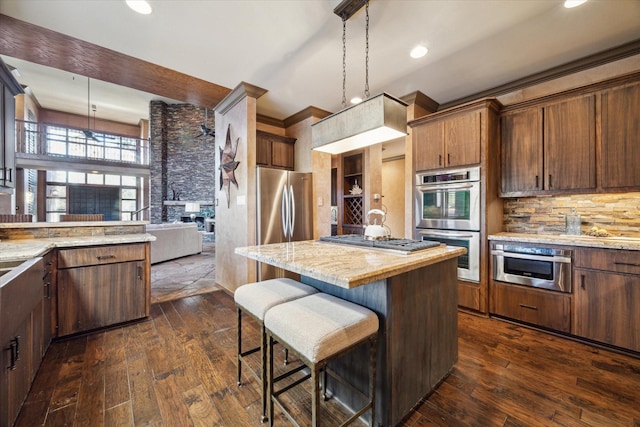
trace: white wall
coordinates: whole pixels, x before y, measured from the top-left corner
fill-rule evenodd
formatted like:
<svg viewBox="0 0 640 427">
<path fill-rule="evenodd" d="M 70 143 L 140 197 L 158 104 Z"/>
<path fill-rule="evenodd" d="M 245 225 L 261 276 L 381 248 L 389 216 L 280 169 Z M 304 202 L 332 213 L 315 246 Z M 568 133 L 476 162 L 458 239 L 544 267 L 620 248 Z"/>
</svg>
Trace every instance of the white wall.
<svg viewBox="0 0 640 427">
<path fill-rule="evenodd" d="M 385 224 L 390 228 L 391 236 L 400 238 L 404 237 L 405 219 L 411 220 L 411 215 L 406 215 L 405 204 L 405 176 L 405 158 L 388 161 L 382 162 L 382 204 L 387 210 L 387 214 Z"/>
</svg>

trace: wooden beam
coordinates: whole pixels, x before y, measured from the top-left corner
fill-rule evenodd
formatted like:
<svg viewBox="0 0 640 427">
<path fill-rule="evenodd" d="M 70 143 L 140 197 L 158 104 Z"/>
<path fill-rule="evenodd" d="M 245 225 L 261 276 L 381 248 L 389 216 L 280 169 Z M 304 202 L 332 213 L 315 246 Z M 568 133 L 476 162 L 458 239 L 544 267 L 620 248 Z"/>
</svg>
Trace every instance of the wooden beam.
<svg viewBox="0 0 640 427">
<path fill-rule="evenodd" d="M 219 103 L 232 90 L 225 87 L 109 49 L 1 14 L 0 15 L 0 54 L 51 67 L 91 78 L 108 82 L 198 106 L 211 108 Z"/>
</svg>

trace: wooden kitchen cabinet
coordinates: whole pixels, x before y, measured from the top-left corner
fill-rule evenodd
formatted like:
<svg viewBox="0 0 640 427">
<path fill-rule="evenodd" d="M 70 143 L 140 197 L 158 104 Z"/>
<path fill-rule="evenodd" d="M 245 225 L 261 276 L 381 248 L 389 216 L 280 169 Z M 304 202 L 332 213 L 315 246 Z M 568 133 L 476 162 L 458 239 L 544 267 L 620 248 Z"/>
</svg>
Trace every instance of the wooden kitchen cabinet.
<svg viewBox="0 0 640 427">
<path fill-rule="evenodd" d="M 58 291 L 58 335 L 62 336 L 90 330 L 149 316 L 150 302 L 150 260 L 148 243 L 130 244 L 59 250 L 58 255 L 57 285 Z"/>
<path fill-rule="evenodd" d="M 571 297 L 567 294 L 540 289 L 509 284 L 493 281 L 490 302 L 490 312 L 493 314 L 563 332 L 571 333 Z"/>
<path fill-rule="evenodd" d="M 55 251 L 51 251 L 43 256 L 43 298 L 42 343 L 41 348 L 42 355 L 43 357 L 51 341 L 57 334 L 57 320 L 55 275 L 56 259 Z"/>
<path fill-rule="evenodd" d="M 16 178 L 15 155 L 15 96 L 23 91 L 20 85 L 15 79 L 4 62 L 0 59 L 0 189 L 5 188 L 11 189 L 15 188 Z"/>
<path fill-rule="evenodd" d="M 501 165 L 501 190 L 502 194 L 537 191 L 541 190 L 541 179 L 543 172 L 542 108 L 531 108 L 525 110 L 503 115 L 501 119 L 502 142 L 501 153 L 502 160 Z"/>
<path fill-rule="evenodd" d="M 28 266 L 17 279 L 12 279 L 0 288 L 0 372 L 0 426 L 12 426 L 29 391 L 30 387 L 42 360 L 43 330 L 43 297 L 42 264 L 41 257 L 26 262 Z"/>
<path fill-rule="evenodd" d="M 454 167 L 459 166 L 472 165 L 480 163 L 481 133 L 481 111 L 474 110 L 443 117 L 415 126 L 413 133 L 415 140 L 415 147 L 416 171 Z"/>
<path fill-rule="evenodd" d="M 596 177 L 595 158 L 596 154 L 595 119 L 595 96 L 587 95 L 544 107 L 544 171 L 543 188 L 550 191 L 563 190 L 588 190 L 596 188 Z"/>
<path fill-rule="evenodd" d="M 575 292 L 574 323 L 574 335 L 635 351 L 640 351 L 640 312 L 638 305 L 640 298 L 640 252 L 609 249 L 580 249 L 575 251 L 574 285 Z"/>
<path fill-rule="evenodd" d="M 458 279 L 458 304 L 460 308 L 478 313 L 487 314 L 489 309 L 489 248 L 487 236 L 502 231 L 502 221 L 503 213 L 502 200 L 498 197 L 500 161 L 498 154 L 500 137 L 499 116 L 502 106 L 495 98 L 486 98 L 426 115 L 407 123 L 412 129 L 412 139 L 415 173 L 427 170 L 459 168 L 479 165 L 480 172 L 479 213 L 479 228 L 471 231 L 479 232 L 479 243 L 477 252 L 479 271 L 477 280 Z M 409 214 L 414 224 L 417 223 L 414 212 Z"/>
<path fill-rule="evenodd" d="M 420 171 L 440 168 L 444 167 L 442 163 L 442 144 L 444 132 L 444 127 L 441 121 L 428 122 L 413 129 L 413 135 L 415 142 L 416 149 L 415 153 L 416 171 Z"/>
<path fill-rule="evenodd" d="M 523 110 L 505 113 L 501 118 L 502 139 L 501 156 L 501 195 L 507 197 L 560 192 L 594 190 L 596 186 L 596 170 L 595 95 L 591 94 L 540 106 L 533 106 Z"/>
<path fill-rule="evenodd" d="M 347 155 L 341 156 L 342 164 L 342 177 L 343 181 L 342 185 L 343 193 L 340 197 L 342 218 L 339 222 L 340 230 L 340 234 L 362 234 L 364 221 L 365 221 L 364 204 L 365 187 L 364 186 L 364 152 L 357 152 Z M 351 194 L 351 190 L 356 186 L 360 187 L 363 191 L 359 194 Z"/>
<path fill-rule="evenodd" d="M 603 92 L 601 105 L 602 141 L 602 181 L 601 185 L 605 189 L 612 190 L 635 187 L 640 187 L 640 146 L 639 142 L 640 132 L 640 83 L 635 82 L 611 89 Z"/>
<path fill-rule="evenodd" d="M 294 170 L 294 146 L 296 139 L 273 134 L 261 131 L 256 131 L 256 164 L 264 166 L 282 169 Z"/>
</svg>

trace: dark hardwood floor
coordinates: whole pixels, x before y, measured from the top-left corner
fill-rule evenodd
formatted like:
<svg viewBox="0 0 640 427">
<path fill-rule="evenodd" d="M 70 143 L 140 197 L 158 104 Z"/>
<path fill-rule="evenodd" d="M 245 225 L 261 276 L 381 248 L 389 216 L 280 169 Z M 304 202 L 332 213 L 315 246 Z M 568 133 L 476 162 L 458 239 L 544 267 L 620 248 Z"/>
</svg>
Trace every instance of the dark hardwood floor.
<svg viewBox="0 0 640 427">
<path fill-rule="evenodd" d="M 17 426 L 259 426 L 260 402 L 258 388 L 253 380 L 247 378 L 242 388 L 236 385 L 235 310 L 232 297 L 222 290 L 153 305 L 151 318 L 146 321 L 90 335 L 53 343 L 48 351 L 17 422 Z M 428 399 L 421 403 L 406 421 L 404 426 L 640 426 L 640 360 L 492 319 L 481 318 L 462 313 L 459 317 L 459 360 L 452 373 Z M 310 403 L 299 392 L 292 406 L 301 417 Z M 325 411 L 326 425 L 337 425 L 338 404 L 333 403 L 329 411 Z M 245 335 L 255 342 L 258 338 L 257 328 L 249 323 Z M 277 425 L 287 425 L 280 414 L 275 419 Z"/>
</svg>

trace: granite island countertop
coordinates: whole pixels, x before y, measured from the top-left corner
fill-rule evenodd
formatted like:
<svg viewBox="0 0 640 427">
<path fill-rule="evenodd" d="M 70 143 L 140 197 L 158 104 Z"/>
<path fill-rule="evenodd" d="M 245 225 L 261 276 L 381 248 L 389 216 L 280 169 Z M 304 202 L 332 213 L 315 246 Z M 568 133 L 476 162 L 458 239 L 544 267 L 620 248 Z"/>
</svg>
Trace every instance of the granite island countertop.
<svg viewBox="0 0 640 427">
<path fill-rule="evenodd" d="M 147 221 L 71 221 L 67 222 L 32 222 L 10 223 L 0 223 L 0 229 L 14 229 L 57 228 L 93 227 L 99 227 L 110 228 L 120 226 L 144 226 L 150 223 Z"/>
<path fill-rule="evenodd" d="M 134 243 L 149 242 L 155 240 L 155 236 L 147 233 L 140 233 L 136 234 L 103 235 L 89 236 L 72 236 L 48 238 L 22 239 L 18 239 L 4 240 L 0 241 L 0 262 L 13 261 L 22 261 L 31 259 L 38 256 L 41 256 L 54 248 L 76 247 Z"/>
<path fill-rule="evenodd" d="M 466 249 L 444 245 L 408 254 L 400 254 L 377 249 L 353 246 L 311 240 L 285 243 L 280 243 L 257 246 L 237 247 L 234 253 L 296 273 L 323 281 L 344 288 L 352 288 L 457 257 L 466 253 Z"/>
<path fill-rule="evenodd" d="M 634 237 L 611 236 L 607 237 L 595 237 L 584 235 L 579 236 L 574 235 L 529 234 L 523 233 L 502 232 L 500 233 L 488 236 L 488 240 L 525 243 L 558 245 L 609 249 L 640 250 L 640 238 Z"/>
</svg>

